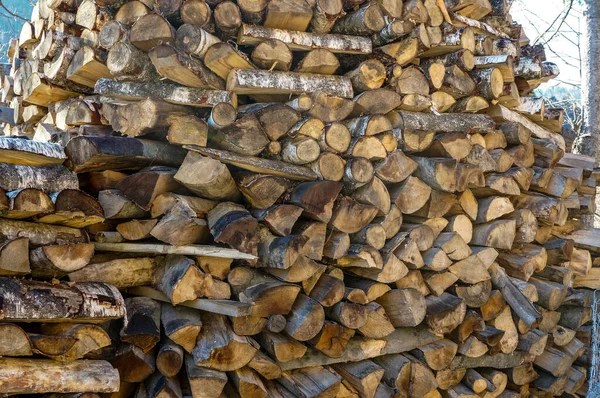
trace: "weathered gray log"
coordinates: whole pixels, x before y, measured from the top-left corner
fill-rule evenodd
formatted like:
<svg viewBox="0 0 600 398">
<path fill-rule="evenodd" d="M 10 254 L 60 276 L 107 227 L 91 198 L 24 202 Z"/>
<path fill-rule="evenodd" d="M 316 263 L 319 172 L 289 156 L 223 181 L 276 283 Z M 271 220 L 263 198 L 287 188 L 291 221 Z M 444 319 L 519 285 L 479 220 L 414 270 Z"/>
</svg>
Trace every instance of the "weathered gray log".
<svg viewBox="0 0 600 398">
<path fill-rule="evenodd" d="M 34 166 L 43 166 L 57 164 L 62 164 L 66 158 L 62 147 L 58 144 L 31 141 L 26 139 L 8 138 L 2 137 L 0 140 L 0 162 Z"/>
<path fill-rule="evenodd" d="M 351 81 L 348 77 L 332 75 L 322 75 L 290 72 L 270 71 L 251 69 L 233 69 L 229 74 L 227 81 L 227 89 L 239 94 L 296 94 L 320 92 L 345 98 L 353 98 L 354 94 Z"/>
<path fill-rule="evenodd" d="M 88 237 L 84 231 L 74 228 L 62 226 L 46 224 L 0 218 L 0 236 L 9 239 L 14 239 L 20 237 L 27 237 L 31 246 L 41 246 L 58 244 L 79 243 L 87 243 Z"/>
<path fill-rule="evenodd" d="M 158 165 L 178 167 L 185 157 L 186 151 L 176 146 L 166 144 L 158 141 L 144 140 L 126 137 L 116 137 L 80 136 L 70 140 L 65 149 L 69 160 L 69 166 L 78 173 L 107 170 L 138 169 L 150 166 Z"/>
<path fill-rule="evenodd" d="M 6 322 L 103 322 L 108 320 L 122 318 L 125 314 L 125 303 L 119 291 L 113 286 L 102 283 L 90 283 L 56 284 L 7 278 L 0 278 L 0 295 L 2 306 L 0 314 L 0 320 Z"/>
<path fill-rule="evenodd" d="M 170 83 L 162 82 L 124 82 L 108 79 L 99 79 L 96 84 L 94 89 L 96 94 L 119 98 L 126 100 L 141 100 L 150 97 L 158 98 L 170 103 L 198 107 L 211 107 L 222 102 L 229 103 L 235 107 L 237 106 L 237 98 L 235 94 L 228 91 L 214 90 L 210 90 L 199 88 L 185 87 Z"/>
<path fill-rule="evenodd" d="M 67 189 L 79 189 L 79 182 L 76 175 L 64 166 L 60 165 L 39 166 L 17 165 L 6 163 L 0 163 L 0 187 L 6 191 L 12 191 L 27 188 L 33 188 L 41 190 L 48 193 L 57 192 Z"/>
<path fill-rule="evenodd" d="M 15 124 L 14 119 L 14 111 L 12 108 L 4 107 L 0 107 L 0 122 L 7 123 L 12 126 Z"/>
</svg>

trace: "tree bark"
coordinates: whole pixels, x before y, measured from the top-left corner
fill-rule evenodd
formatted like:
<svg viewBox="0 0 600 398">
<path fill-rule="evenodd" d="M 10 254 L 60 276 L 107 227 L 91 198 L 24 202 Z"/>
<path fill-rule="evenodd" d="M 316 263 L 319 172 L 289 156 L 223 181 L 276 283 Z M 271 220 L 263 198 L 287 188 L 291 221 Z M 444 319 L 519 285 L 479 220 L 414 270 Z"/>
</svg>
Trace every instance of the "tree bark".
<svg viewBox="0 0 600 398">
<path fill-rule="evenodd" d="M 3 311 L 1 315 L 2 321 L 32 322 L 102 322 L 108 320 L 122 318 L 125 314 L 125 304 L 121 295 L 113 286 L 101 283 L 80 283 L 70 286 L 63 284 L 55 285 L 41 282 L 23 281 L 7 278 L 0 278 L 0 295 L 3 299 Z"/>
<path fill-rule="evenodd" d="M 576 140 L 573 146 L 573 152 L 593 157 L 598 164 L 600 156 L 600 94 L 594 89 L 598 84 L 600 64 L 600 1 L 596 0 L 587 0 L 583 2 L 583 9 L 584 21 L 582 59 L 583 68 L 582 79 L 582 98 L 584 114 L 583 128 Z M 583 216 L 582 221 L 588 227 L 593 227 L 596 222 L 594 216 Z"/>
<path fill-rule="evenodd" d="M 38 359 L 33 360 L 29 359 L 3 358 L 0 362 L 0 379 L 4 380 L 0 388 L 0 393 L 10 395 L 55 392 L 63 393 L 86 392 L 112 393 L 119 391 L 119 374 L 107 361 L 85 360 L 69 362 L 62 362 Z"/>
</svg>

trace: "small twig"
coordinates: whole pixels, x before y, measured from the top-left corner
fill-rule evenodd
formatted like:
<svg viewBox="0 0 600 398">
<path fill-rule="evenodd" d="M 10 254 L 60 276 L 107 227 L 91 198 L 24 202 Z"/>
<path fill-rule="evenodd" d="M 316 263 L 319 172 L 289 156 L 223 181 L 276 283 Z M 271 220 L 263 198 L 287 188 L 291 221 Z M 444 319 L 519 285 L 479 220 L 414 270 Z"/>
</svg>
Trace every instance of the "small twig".
<svg viewBox="0 0 600 398">
<path fill-rule="evenodd" d="M 552 35 L 548 40 L 545 40 L 544 44 L 546 44 L 553 39 L 560 30 L 565 21 L 569 14 L 573 6 L 574 0 L 570 0 L 569 6 L 568 7 L 564 13 L 563 17 L 559 25 L 555 30 L 555 31 Z M 542 39 L 545 34 L 550 31 L 550 30 L 558 19 L 562 13 L 552 22 L 552 23 L 541 36 L 540 36 L 535 40 L 534 45 L 541 39 Z"/>
<path fill-rule="evenodd" d="M 0 0 L 0 8 L 4 9 L 8 14 L 23 21 L 28 22 L 28 20 L 17 14 L 8 9 L 4 4 L 2 0 Z"/>
</svg>

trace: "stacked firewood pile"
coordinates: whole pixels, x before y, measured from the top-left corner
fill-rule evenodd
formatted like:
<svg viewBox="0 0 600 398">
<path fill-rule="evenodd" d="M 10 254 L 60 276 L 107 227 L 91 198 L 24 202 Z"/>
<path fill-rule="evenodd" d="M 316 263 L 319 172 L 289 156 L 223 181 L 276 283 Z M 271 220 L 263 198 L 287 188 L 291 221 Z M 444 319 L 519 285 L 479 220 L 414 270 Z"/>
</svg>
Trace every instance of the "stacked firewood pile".
<svg viewBox="0 0 600 398">
<path fill-rule="evenodd" d="M 0 145 L 0 395 L 43 393 L 115 397 L 437 397 L 584 397 L 590 357 L 592 290 L 600 286 L 600 231 L 580 229 L 579 217 L 595 212 L 596 173 L 592 159 L 570 153 L 571 137 L 561 134 L 563 110 L 546 108 L 543 99 L 532 97 L 535 88 L 559 74 L 556 65 L 546 61 L 543 46 L 530 46 L 519 24 L 512 23 L 508 0 L 178 0 L 40 0 L 9 51 L 10 63 L 1 66 L 4 136 Z"/>
</svg>

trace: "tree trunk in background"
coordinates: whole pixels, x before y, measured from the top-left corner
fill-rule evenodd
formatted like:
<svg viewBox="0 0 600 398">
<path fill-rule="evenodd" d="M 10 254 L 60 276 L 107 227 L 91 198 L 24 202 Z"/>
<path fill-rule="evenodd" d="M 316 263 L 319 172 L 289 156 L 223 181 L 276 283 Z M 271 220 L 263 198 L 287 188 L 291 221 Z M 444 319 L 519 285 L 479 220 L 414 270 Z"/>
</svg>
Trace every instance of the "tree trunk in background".
<svg viewBox="0 0 600 398">
<path fill-rule="evenodd" d="M 600 35 L 600 0 L 583 0 L 584 15 L 582 48 L 582 104 L 584 111 L 583 127 L 578 138 L 575 143 L 572 151 L 594 157 L 597 165 L 600 157 Z M 588 215 L 581 218 L 586 226 L 592 227 L 599 222 L 597 216 Z"/>
</svg>

